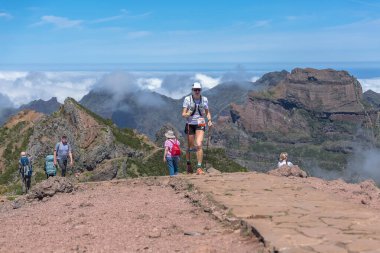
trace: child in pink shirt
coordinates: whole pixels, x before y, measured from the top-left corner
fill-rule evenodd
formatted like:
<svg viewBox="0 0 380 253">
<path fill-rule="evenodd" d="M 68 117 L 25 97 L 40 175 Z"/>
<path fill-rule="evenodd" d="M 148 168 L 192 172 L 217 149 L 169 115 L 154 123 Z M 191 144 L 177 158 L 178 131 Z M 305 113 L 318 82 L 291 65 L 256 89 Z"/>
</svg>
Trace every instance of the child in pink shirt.
<svg viewBox="0 0 380 253">
<path fill-rule="evenodd" d="M 173 146 L 177 145 L 177 149 L 180 145 L 180 143 L 176 138 L 173 132 L 173 131 L 170 130 L 165 133 L 165 137 L 167 138 L 164 144 L 165 149 L 164 154 L 164 159 L 163 157 L 164 162 L 166 162 L 168 167 L 170 176 L 174 176 L 178 174 L 179 154 L 174 154 L 178 152 L 173 150 Z"/>
</svg>

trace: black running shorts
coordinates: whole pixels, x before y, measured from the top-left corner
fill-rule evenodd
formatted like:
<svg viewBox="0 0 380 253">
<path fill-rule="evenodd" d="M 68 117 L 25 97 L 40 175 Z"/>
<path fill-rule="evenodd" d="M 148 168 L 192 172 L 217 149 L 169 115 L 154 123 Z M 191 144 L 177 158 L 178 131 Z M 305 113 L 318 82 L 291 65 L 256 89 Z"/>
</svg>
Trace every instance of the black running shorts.
<svg viewBox="0 0 380 253">
<path fill-rule="evenodd" d="M 185 129 L 185 134 L 188 134 L 188 129 L 189 131 L 189 135 L 195 135 L 195 133 L 198 129 L 199 130 L 205 131 L 205 126 L 191 125 L 186 124 Z"/>
</svg>

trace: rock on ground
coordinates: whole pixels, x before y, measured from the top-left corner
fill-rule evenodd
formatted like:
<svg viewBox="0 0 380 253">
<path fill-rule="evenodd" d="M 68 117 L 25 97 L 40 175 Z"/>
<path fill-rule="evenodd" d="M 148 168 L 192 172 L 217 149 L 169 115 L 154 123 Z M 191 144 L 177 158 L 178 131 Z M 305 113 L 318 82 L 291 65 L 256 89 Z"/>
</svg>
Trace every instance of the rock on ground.
<svg viewBox="0 0 380 253">
<path fill-rule="evenodd" d="M 274 169 L 268 172 L 268 174 L 277 176 L 288 177 L 292 176 L 297 177 L 305 178 L 307 177 L 307 173 L 301 169 L 296 165 L 292 166 L 281 166 L 280 168 Z"/>
<path fill-rule="evenodd" d="M 74 186 L 72 182 L 68 179 L 64 177 L 49 177 L 48 179 L 41 182 L 36 185 L 32 188 L 31 193 L 28 194 L 27 198 L 30 199 L 37 199 L 41 200 L 46 197 L 51 197 L 55 195 L 57 193 L 69 193 L 73 191 L 74 190 Z"/>
</svg>

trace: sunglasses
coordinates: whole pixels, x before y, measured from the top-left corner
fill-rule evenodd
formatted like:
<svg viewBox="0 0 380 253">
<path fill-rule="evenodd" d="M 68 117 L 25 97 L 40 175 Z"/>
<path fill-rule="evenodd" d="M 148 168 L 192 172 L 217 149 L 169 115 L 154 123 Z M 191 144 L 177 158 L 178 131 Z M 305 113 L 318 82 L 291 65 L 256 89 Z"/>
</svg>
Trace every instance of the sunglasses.
<svg viewBox="0 0 380 253">
<path fill-rule="evenodd" d="M 202 91 L 200 90 L 202 89 L 193 89 L 193 91 L 198 92 Z"/>
</svg>

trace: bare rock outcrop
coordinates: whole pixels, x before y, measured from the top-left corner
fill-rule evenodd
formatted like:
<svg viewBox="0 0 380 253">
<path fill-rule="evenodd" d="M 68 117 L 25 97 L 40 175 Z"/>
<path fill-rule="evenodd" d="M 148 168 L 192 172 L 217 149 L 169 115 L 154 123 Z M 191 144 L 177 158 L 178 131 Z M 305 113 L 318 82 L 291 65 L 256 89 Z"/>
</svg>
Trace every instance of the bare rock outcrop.
<svg viewBox="0 0 380 253">
<path fill-rule="evenodd" d="M 104 161 L 120 157 L 136 156 L 141 155 L 139 151 L 128 145 L 124 145 L 117 140 L 112 124 L 108 124 L 104 120 L 92 113 L 72 99 L 68 98 L 57 114 L 49 117 L 45 117 L 40 123 L 35 126 L 33 134 L 30 140 L 28 149 L 33 157 L 44 157 L 48 154 L 52 154 L 55 144 L 60 141 L 60 136 L 66 135 L 72 147 L 75 161 L 74 165 L 76 170 L 86 170 L 93 171 L 98 165 Z M 119 136 L 124 133 L 117 130 Z M 121 138 L 127 138 L 130 136 L 121 136 Z M 135 142 L 141 142 L 137 138 Z M 114 170 L 113 166 L 110 170 Z"/>
<path fill-rule="evenodd" d="M 31 193 L 28 194 L 27 198 L 30 199 L 36 199 L 41 200 L 46 197 L 51 197 L 55 195 L 57 193 L 69 193 L 74 191 L 74 185 L 69 179 L 62 177 L 50 177 L 50 178 L 39 183 L 33 187 Z"/>
<path fill-rule="evenodd" d="M 337 71 L 329 69 L 322 70 L 310 69 L 302 69 L 296 68 L 291 73 L 283 72 L 276 72 L 270 76 L 264 75 L 264 81 L 260 80 L 258 82 L 268 83 L 269 90 L 250 93 L 248 100 L 244 105 L 232 105 L 231 112 L 231 116 L 234 122 L 239 121 L 240 125 L 248 132 L 259 132 L 278 131 L 282 133 L 296 132 L 305 135 L 310 135 L 311 126 L 305 111 L 324 118 L 329 117 L 334 120 L 345 120 L 357 122 L 365 119 L 363 111 L 363 107 L 360 101 L 362 97 L 362 89 L 359 82 L 345 71 Z"/>
<path fill-rule="evenodd" d="M 347 72 L 345 71 L 338 71 L 330 69 L 318 70 L 310 68 L 303 69 L 299 68 L 296 68 L 281 81 L 277 87 L 273 90 L 275 99 L 280 100 L 285 100 L 286 102 L 298 107 L 302 107 L 308 110 L 323 112 L 328 112 L 332 113 L 337 112 L 358 112 L 362 111 L 362 107 L 360 104 L 360 100 L 362 97 L 362 88 L 358 81 Z"/>
<path fill-rule="evenodd" d="M 278 176 L 285 177 L 289 177 L 291 176 L 305 178 L 307 177 L 307 173 L 300 168 L 296 165 L 292 166 L 281 166 L 280 168 L 274 169 L 268 172 L 268 174 Z"/>
</svg>

